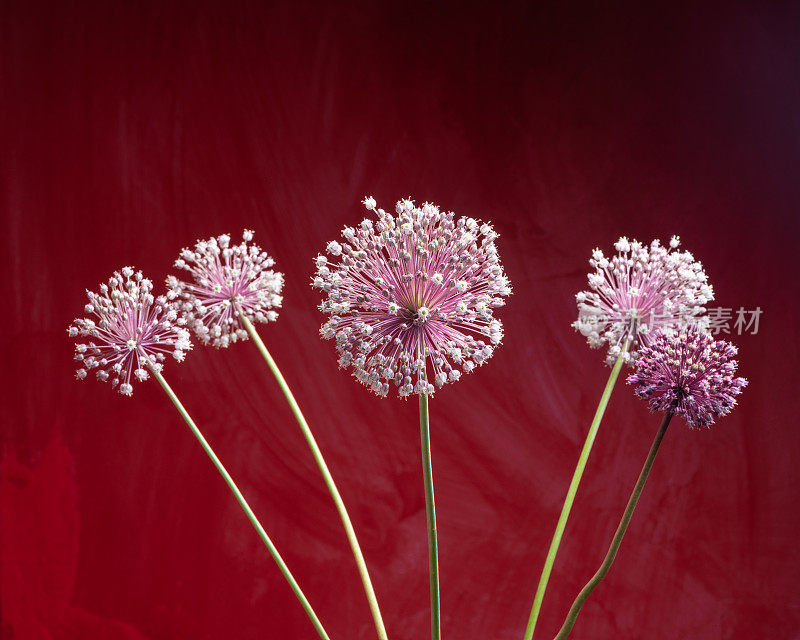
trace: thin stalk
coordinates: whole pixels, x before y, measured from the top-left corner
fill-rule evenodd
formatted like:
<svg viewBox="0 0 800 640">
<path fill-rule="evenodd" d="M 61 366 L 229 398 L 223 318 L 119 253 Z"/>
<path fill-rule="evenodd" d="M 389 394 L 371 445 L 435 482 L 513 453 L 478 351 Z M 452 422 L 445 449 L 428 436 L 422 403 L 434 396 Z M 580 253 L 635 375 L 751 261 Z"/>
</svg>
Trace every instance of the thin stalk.
<svg viewBox="0 0 800 640">
<path fill-rule="evenodd" d="M 199 442 L 202 447 L 226 482 L 250 521 L 264 543 L 304 609 L 320 637 L 324 640 L 330 640 L 321 623 L 292 574 L 236 484 L 226 469 L 200 431 L 180 401 L 160 372 L 148 361 L 148 367 L 177 409 Z"/>
<path fill-rule="evenodd" d="M 252 323 L 237 305 L 239 316 L 248 332 L 278 383 L 299 425 L 331 495 L 344 527 L 364 588 L 379 639 L 384 640 L 388 639 L 377 600 L 365 561 L 349 516 L 343 501 L 325 461 L 312 433 L 296 401 L 283 376 Z"/>
<path fill-rule="evenodd" d="M 531 640 L 542 604 L 548 582 L 572 506 L 599 427 L 625 358 L 629 345 L 626 341 L 612 369 L 589 430 L 569 487 L 541 574 L 524 637 L 524 640 Z"/>
<path fill-rule="evenodd" d="M 608 572 L 615 558 L 621 543 L 649 474 L 660 445 L 673 414 L 672 410 L 668 411 L 665 415 L 660 427 L 656 435 L 643 467 L 627 505 L 603 563 L 592 578 L 581 591 L 575 600 L 562 627 L 554 640 L 565 640 L 569 634 L 576 621 L 581 608 L 589 596 Z"/>
<path fill-rule="evenodd" d="M 419 395 L 421 446 L 424 482 L 428 538 L 431 612 L 431 634 L 432 640 L 441 640 L 438 564 L 438 549 L 432 469 L 429 426 L 428 395 L 423 393 Z"/>
</svg>

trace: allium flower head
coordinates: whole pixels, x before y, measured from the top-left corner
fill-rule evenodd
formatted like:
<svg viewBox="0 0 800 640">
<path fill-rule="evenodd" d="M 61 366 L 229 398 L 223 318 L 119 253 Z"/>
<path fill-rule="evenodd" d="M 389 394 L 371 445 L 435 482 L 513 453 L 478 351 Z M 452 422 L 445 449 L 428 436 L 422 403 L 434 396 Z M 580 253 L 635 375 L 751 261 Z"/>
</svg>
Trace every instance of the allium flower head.
<svg viewBox="0 0 800 640">
<path fill-rule="evenodd" d="M 273 270 L 274 260 L 258 246 L 251 243 L 254 231 L 244 230 L 242 243 L 232 246 L 229 235 L 198 241 L 193 250 L 183 249 L 175 266 L 191 273 L 192 282 L 184 282 L 173 276 L 167 277 L 168 297 L 172 300 L 180 300 L 179 306 L 189 325 L 203 343 L 224 348 L 240 339 L 246 340 L 248 336 L 237 310 L 237 305 L 250 321 L 266 323 L 278 319 L 276 309 L 282 305 L 283 274 Z"/>
<path fill-rule="evenodd" d="M 395 216 L 379 208 L 370 196 L 362 202 L 378 219 L 364 219 L 357 228 L 343 228 L 343 242 L 331 241 L 326 247 L 331 259 L 318 255 L 312 285 L 328 295 L 319 308 L 330 317 L 319 330 L 323 338 L 335 339 L 341 367 L 352 367 L 353 375 L 379 395 L 386 396 L 393 382 L 400 396 L 433 393 L 436 387 L 455 381 L 489 359 L 503 336 L 502 323 L 493 317 L 494 309 L 503 306 L 511 288 L 500 263 L 494 241 L 498 237 L 490 225 L 465 216 L 456 220 L 454 214 L 441 212 L 436 206 L 427 203 L 418 208 L 409 198 L 398 202 Z"/>
<path fill-rule="evenodd" d="M 736 348 L 726 341 L 715 341 L 711 335 L 694 327 L 689 327 L 683 332 L 659 331 L 653 337 L 649 346 L 641 348 L 638 356 L 636 372 L 628 377 L 627 381 L 635 386 L 635 394 L 647 401 L 652 411 L 672 411 L 683 416 L 690 428 L 706 427 L 713 424 L 715 418 L 728 414 L 736 404 L 736 397 L 747 383 L 746 379 L 734 375 L 737 369 Z"/>
<path fill-rule="evenodd" d="M 192 347 L 187 329 L 180 327 L 184 322 L 164 296 L 155 297 L 151 294 L 153 283 L 131 267 L 124 267 L 112 275 L 107 284 L 100 284 L 100 294 L 86 290 L 89 300 L 84 311 L 92 317 L 76 319 L 67 330 L 70 337 L 87 337 L 89 342 L 75 344 L 75 359 L 82 365 L 76 372 L 76 379 L 85 379 L 90 371 L 96 370 L 96 377 L 102 381 L 108 381 L 124 395 L 132 395 L 134 379 L 142 381 L 149 377 L 148 362 L 160 372 L 167 354 L 181 362 Z"/>
<path fill-rule="evenodd" d="M 572 326 L 585 336 L 590 346 L 597 349 L 608 343 L 607 364 L 614 364 L 627 341 L 630 347 L 624 358 L 626 362 L 634 359 L 639 344 L 648 345 L 650 334 L 661 328 L 681 328 L 693 323 L 704 329 L 707 325 L 707 319 L 700 316 L 706 309 L 702 306 L 715 298 L 701 263 L 696 261 L 691 253 L 676 250 L 680 244 L 679 238 L 675 236 L 671 239 L 669 248 L 662 247 L 657 239 L 648 246 L 622 236 L 615 244 L 616 254 L 609 258 L 599 249 L 595 249 L 589 263 L 595 270 L 588 275 L 589 290 L 577 293 L 578 319 Z"/>
</svg>

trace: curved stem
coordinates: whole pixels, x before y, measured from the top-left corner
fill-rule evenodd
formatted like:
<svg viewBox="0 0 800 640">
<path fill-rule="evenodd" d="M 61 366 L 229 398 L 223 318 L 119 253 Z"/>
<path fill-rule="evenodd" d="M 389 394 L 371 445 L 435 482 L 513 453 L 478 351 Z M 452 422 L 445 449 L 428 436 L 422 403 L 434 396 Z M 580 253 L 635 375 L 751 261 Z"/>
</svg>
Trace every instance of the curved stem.
<svg viewBox="0 0 800 640">
<path fill-rule="evenodd" d="M 296 401 L 283 376 L 252 323 L 236 305 L 239 315 L 248 333 L 256 345 L 278 383 L 299 425 L 331 495 L 344 527 L 364 588 L 379 639 L 384 640 L 388 638 L 368 570 L 349 516 L 343 501 L 325 461 L 312 433 Z"/>
<path fill-rule="evenodd" d="M 670 410 L 665 415 L 647 457 L 634 489 L 629 500 L 605 558 L 597 572 L 581 591 L 575 600 L 562 627 L 556 636 L 554 640 L 564 640 L 569 634 L 576 621 L 581 608 L 591 593 L 608 572 L 615 558 L 638 501 L 647 479 L 660 445 L 673 414 Z"/>
<path fill-rule="evenodd" d="M 428 535 L 430 587 L 431 609 L 431 634 L 432 640 L 441 640 L 438 564 L 438 548 L 434 496 L 430 441 L 428 403 L 428 397 L 425 393 L 419 395 L 421 443 Z"/>
<path fill-rule="evenodd" d="M 573 503 L 601 421 L 625 359 L 629 345 L 626 341 L 612 369 L 592 422 L 566 495 L 540 578 L 523 640 L 531 640 L 539 614 L 551 572 Z"/>
<path fill-rule="evenodd" d="M 324 640 L 330 640 L 317 616 L 282 558 L 236 484 L 177 397 L 160 372 L 148 361 L 148 367 L 178 410 L 206 453 L 226 482 L 250 521 L 264 543 L 304 609 L 320 637 Z"/>
</svg>

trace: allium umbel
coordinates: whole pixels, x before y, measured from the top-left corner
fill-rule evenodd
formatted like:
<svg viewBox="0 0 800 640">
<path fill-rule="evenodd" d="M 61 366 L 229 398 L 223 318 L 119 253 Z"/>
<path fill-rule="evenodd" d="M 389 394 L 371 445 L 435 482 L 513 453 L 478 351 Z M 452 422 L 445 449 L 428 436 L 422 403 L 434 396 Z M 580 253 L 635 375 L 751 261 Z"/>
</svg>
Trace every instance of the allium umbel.
<svg viewBox="0 0 800 640">
<path fill-rule="evenodd" d="M 706 427 L 713 424 L 715 418 L 728 414 L 736 404 L 736 397 L 747 383 L 746 379 L 735 376 L 737 361 L 733 358 L 737 353 L 736 347 L 725 341 L 717 341 L 709 334 L 692 327 L 682 332 L 660 331 L 654 335 L 649 346 L 641 348 L 637 361 L 637 371 L 628 377 L 628 383 L 634 385 L 636 395 L 647 401 L 652 411 L 672 411 L 683 416 L 690 428 Z"/>
<path fill-rule="evenodd" d="M 649 344 L 649 335 L 659 329 L 669 327 L 678 328 L 693 324 L 705 327 L 708 320 L 699 316 L 705 311 L 703 305 L 715 298 L 701 263 L 696 261 L 691 253 L 676 251 L 680 243 L 679 238 L 675 236 L 671 239 L 669 248 L 662 247 L 657 239 L 649 247 L 623 237 L 614 244 L 617 254 L 608 259 L 600 249 L 595 249 L 589 263 L 596 270 L 588 275 L 590 290 L 576 294 L 579 316 L 572 326 L 583 334 L 591 347 L 598 348 L 607 343 L 609 347 L 607 362 L 612 365 L 621 352 L 626 342 L 630 342 L 628 351 L 623 358 L 627 361 L 636 356 L 637 346 Z"/>
<path fill-rule="evenodd" d="M 190 272 L 193 282 L 184 282 L 173 276 L 167 278 L 168 296 L 171 300 L 181 300 L 178 304 L 189 325 L 202 342 L 217 347 L 225 347 L 239 339 L 248 340 L 248 334 L 242 324 L 237 308 L 252 322 L 276 321 L 278 313 L 274 310 L 282 305 L 283 274 L 273 270 L 274 260 L 256 244 L 250 244 L 254 231 L 244 230 L 242 243 L 231 246 L 229 235 L 198 241 L 193 250 L 183 249 L 174 266 Z"/>
<path fill-rule="evenodd" d="M 494 309 L 503 306 L 511 288 L 500 263 L 494 241 L 498 237 L 490 225 L 465 216 L 456 220 L 454 214 L 441 212 L 436 206 L 427 203 L 418 208 L 408 199 L 397 202 L 395 216 L 377 207 L 374 198 L 368 197 L 362 203 L 378 220 L 364 219 L 357 229 L 345 227 L 342 233 L 345 242 L 331 241 L 326 248 L 331 260 L 322 255 L 316 258 L 317 270 L 312 285 L 328 294 L 319 309 L 330 316 L 319 331 L 324 339 L 335 339 L 341 367 L 352 367 L 354 376 L 381 396 L 386 396 L 393 382 L 401 397 L 415 393 L 432 395 L 436 387 L 455 381 L 489 359 L 503 336 L 502 323 L 493 317 Z"/>
<path fill-rule="evenodd" d="M 151 294 L 153 283 L 131 267 L 124 267 L 112 275 L 107 284 L 100 284 L 100 294 L 86 290 L 90 302 L 85 307 L 86 313 L 95 317 L 76 319 L 68 329 L 69 337 L 88 337 L 89 342 L 75 344 L 75 360 L 82 364 L 76 373 L 76 379 L 85 379 L 90 371 L 96 370 L 96 377 L 102 381 L 108 381 L 124 395 L 132 396 L 134 379 L 142 381 L 149 377 L 148 362 L 160 372 L 167 354 L 182 362 L 186 352 L 192 348 L 187 329 L 180 327 L 184 322 L 164 296 L 155 297 Z"/>
</svg>

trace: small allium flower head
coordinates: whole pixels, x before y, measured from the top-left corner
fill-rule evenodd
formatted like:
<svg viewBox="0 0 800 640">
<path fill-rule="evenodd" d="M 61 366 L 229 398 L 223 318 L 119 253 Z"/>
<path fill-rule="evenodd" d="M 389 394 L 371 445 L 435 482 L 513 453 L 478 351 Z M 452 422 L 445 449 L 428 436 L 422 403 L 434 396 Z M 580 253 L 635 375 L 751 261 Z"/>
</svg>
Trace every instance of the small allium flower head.
<svg viewBox="0 0 800 640">
<path fill-rule="evenodd" d="M 124 395 L 132 395 L 134 380 L 143 381 L 149 377 L 147 362 L 160 371 L 168 354 L 180 362 L 192 347 L 187 330 L 181 326 L 184 321 L 164 296 L 154 297 L 152 293 L 153 283 L 131 267 L 124 267 L 112 275 L 107 284 L 100 284 L 100 294 L 86 290 L 90 302 L 85 307 L 85 312 L 92 317 L 76 319 L 68 329 L 69 337 L 88 337 L 88 342 L 75 344 L 75 359 L 82 366 L 76 372 L 76 379 L 85 379 L 93 369 L 100 381 L 108 381 Z"/>
<path fill-rule="evenodd" d="M 713 424 L 715 418 L 728 414 L 736 404 L 736 397 L 747 383 L 746 379 L 735 376 L 737 362 L 734 358 L 738 351 L 733 345 L 725 341 L 715 341 L 711 335 L 694 327 L 690 327 L 683 331 L 660 331 L 655 334 L 649 346 L 641 347 L 637 360 L 637 371 L 626 380 L 635 386 L 635 394 L 647 401 L 652 411 L 672 411 L 683 416 L 690 428 L 706 427 Z"/>
<path fill-rule="evenodd" d="M 682 328 L 692 323 L 704 329 L 709 321 L 700 315 L 705 311 L 703 305 L 714 299 L 713 288 L 709 285 L 701 263 L 696 261 L 691 253 L 677 251 L 681 240 L 673 235 L 668 248 L 662 247 L 658 240 L 654 240 L 649 247 L 623 237 L 614 244 L 617 254 L 607 258 L 600 249 L 595 249 L 589 262 L 594 270 L 588 276 L 590 290 L 577 293 L 578 319 L 572 326 L 586 337 L 590 346 L 596 349 L 608 344 L 607 364 L 614 364 L 627 341 L 630 347 L 624 358 L 626 362 L 635 361 L 637 346 L 648 344 L 652 333 L 661 328 Z"/>
<path fill-rule="evenodd" d="M 330 317 L 319 330 L 323 338 L 336 340 L 340 367 L 352 367 L 353 375 L 379 395 L 386 396 L 393 383 L 401 396 L 428 394 L 488 361 L 503 336 L 502 323 L 493 317 L 494 310 L 504 305 L 511 288 L 500 263 L 494 241 L 498 237 L 490 225 L 465 216 L 456 220 L 454 214 L 441 212 L 437 206 L 427 203 L 418 208 L 409 198 L 398 202 L 395 216 L 379 208 L 373 197 L 366 197 L 362 204 L 377 217 L 363 220 L 357 228 L 345 227 L 342 233 L 344 241 L 327 244 L 328 257 L 318 256 L 312 286 L 321 289 L 327 296 L 319 308 Z"/>
<path fill-rule="evenodd" d="M 189 325 L 202 342 L 217 347 L 225 347 L 239 339 L 247 340 L 248 336 L 237 311 L 237 305 L 250 321 L 264 323 L 276 320 L 278 315 L 275 310 L 282 305 L 283 274 L 273 270 L 274 260 L 258 246 L 251 243 L 254 231 L 244 230 L 242 243 L 231 246 L 230 236 L 224 235 L 196 242 L 194 250 L 183 249 L 175 266 L 191 273 L 192 282 L 184 282 L 173 276 L 167 278 L 168 296 L 171 300 L 178 300 L 178 306 Z"/>
</svg>

